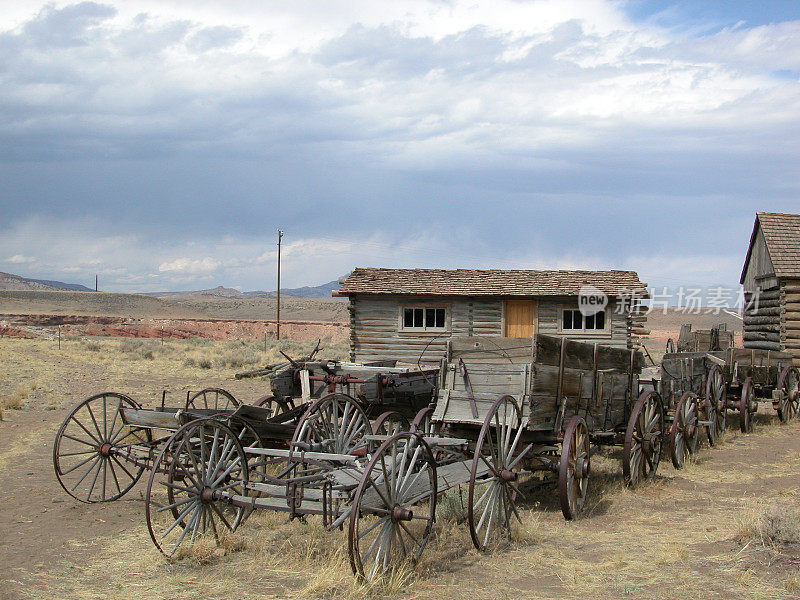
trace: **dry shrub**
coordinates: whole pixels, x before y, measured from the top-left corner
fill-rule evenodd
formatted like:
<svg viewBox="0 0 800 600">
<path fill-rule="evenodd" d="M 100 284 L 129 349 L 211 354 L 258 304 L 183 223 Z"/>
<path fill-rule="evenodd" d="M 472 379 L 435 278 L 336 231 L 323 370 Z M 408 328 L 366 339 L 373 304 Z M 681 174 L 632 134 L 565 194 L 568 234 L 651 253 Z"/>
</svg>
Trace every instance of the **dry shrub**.
<svg viewBox="0 0 800 600">
<path fill-rule="evenodd" d="M 800 543 L 800 509 L 793 506 L 777 505 L 768 507 L 755 517 L 741 523 L 735 537 L 741 544 L 754 540 L 759 540 L 764 546 L 795 544 Z"/>
<path fill-rule="evenodd" d="M 36 390 L 38 386 L 35 382 L 30 382 L 18 386 L 15 391 L 0 401 L 0 408 L 12 410 L 19 410 L 23 408 L 31 393 Z"/>
</svg>

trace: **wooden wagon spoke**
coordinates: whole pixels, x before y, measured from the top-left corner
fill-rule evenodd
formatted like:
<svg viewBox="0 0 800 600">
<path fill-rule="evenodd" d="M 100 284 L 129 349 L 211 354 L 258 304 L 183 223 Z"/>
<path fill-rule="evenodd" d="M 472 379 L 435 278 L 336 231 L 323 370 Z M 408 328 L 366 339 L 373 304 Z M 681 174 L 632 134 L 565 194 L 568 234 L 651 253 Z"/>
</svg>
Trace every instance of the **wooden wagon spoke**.
<svg viewBox="0 0 800 600">
<path fill-rule="evenodd" d="M 219 429 L 215 429 L 211 448 L 208 462 L 208 466 L 206 470 L 205 477 L 206 480 L 210 479 L 215 470 L 219 465 L 214 463 L 217 459 L 218 446 L 219 442 L 219 435 L 220 431 Z"/>
<path fill-rule="evenodd" d="M 108 460 L 107 462 L 112 474 L 113 480 L 117 489 L 118 494 L 122 494 L 122 489 L 119 483 L 119 481 L 112 461 Z"/>
<path fill-rule="evenodd" d="M 103 465 L 105 461 L 101 458 L 98 463 L 98 467 L 89 490 L 86 497 L 87 503 L 92 495 L 95 486 Z"/>
<path fill-rule="evenodd" d="M 61 472 L 62 476 L 68 474 L 76 470 L 90 461 L 99 457 L 98 453 L 96 451 L 92 451 L 90 457 L 73 466 L 68 469 Z"/>
<path fill-rule="evenodd" d="M 97 438 L 78 420 L 76 416 L 72 415 L 72 420 L 81 427 L 86 434 L 99 446 L 103 442 Z"/>
<path fill-rule="evenodd" d="M 95 417 L 90 404 L 87 404 L 86 407 L 90 417 L 94 425 L 97 432 L 98 436 L 97 440 L 102 442 L 106 440 L 105 431 L 101 432 L 97 421 Z M 105 402 L 103 402 L 103 406 L 105 406 Z M 105 420 L 104 422 L 104 429 L 105 427 Z"/>
<path fill-rule="evenodd" d="M 83 481 L 92 471 L 98 464 L 101 460 L 99 456 L 94 459 L 94 460 L 87 471 L 84 474 L 73 486 L 70 491 L 75 491 L 76 489 Z"/>
<path fill-rule="evenodd" d="M 190 502 L 195 502 L 197 498 L 196 496 L 191 496 L 186 498 L 158 508 L 156 512 L 162 512 L 173 509 L 186 504 Z"/>
<path fill-rule="evenodd" d="M 211 483 L 211 487 L 217 486 L 223 480 L 230 475 L 230 474 L 237 466 L 241 467 L 240 466 L 241 457 L 236 457 L 220 475 Z"/>
<path fill-rule="evenodd" d="M 217 506 L 217 504 L 212 502 L 210 505 L 212 510 L 214 511 L 221 521 L 229 530 L 233 531 L 234 527 L 229 523 Z"/>
<path fill-rule="evenodd" d="M 138 480 L 138 476 L 135 476 L 128 471 L 128 469 L 118 460 L 116 456 L 112 455 L 111 454 L 111 459 L 127 474 L 130 479 L 134 482 Z"/>
<path fill-rule="evenodd" d="M 71 435 L 65 433 L 61 435 L 63 436 L 61 437 L 66 438 L 79 443 L 84 444 L 91 447 L 96 449 L 97 445 L 75 437 Z"/>
</svg>

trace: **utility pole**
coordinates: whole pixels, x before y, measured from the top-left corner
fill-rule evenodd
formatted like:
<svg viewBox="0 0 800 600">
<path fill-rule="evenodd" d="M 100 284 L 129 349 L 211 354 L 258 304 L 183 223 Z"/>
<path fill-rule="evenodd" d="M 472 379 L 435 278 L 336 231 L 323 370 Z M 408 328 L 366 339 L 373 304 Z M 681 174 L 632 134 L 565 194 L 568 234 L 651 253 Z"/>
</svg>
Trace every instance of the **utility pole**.
<svg viewBox="0 0 800 600">
<path fill-rule="evenodd" d="M 98 289 L 98 275 L 96 274 L 95 290 L 97 293 Z"/>
<path fill-rule="evenodd" d="M 277 262 L 277 310 L 276 339 L 280 341 L 280 292 L 281 280 L 280 276 L 281 270 L 281 240 L 284 233 L 278 228 L 278 240 L 277 247 L 278 245 Z"/>
</svg>

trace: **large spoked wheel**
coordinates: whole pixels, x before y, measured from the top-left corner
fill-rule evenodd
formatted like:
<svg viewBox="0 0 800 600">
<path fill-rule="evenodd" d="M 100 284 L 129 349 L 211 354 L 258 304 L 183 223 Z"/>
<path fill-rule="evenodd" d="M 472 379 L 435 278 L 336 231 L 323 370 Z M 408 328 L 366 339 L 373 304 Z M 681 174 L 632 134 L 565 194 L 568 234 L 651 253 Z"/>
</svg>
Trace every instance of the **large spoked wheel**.
<svg viewBox="0 0 800 600">
<path fill-rule="evenodd" d="M 699 406 L 701 419 L 705 422 L 704 426 L 709 444 L 711 447 L 715 446 L 718 440 L 718 428 L 719 416 L 717 408 L 711 399 L 705 397 Z"/>
<path fill-rule="evenodd" d="M 391 436 L 403 431 L 407 431 L 411 428 L 408 419 L 402 414 L 396 411 L 386 411 L 380 415 L 372 424 L 372 430 L 375 435 L 386 435 Z"/>
<path fill-rule="evenodd" d="M 516 498 L 520 493 L 516 483 L 520 475 L 521 460 L 530 449 L 530 445 L 518 453 L 521 437 L 524 429 L 521 425 L 521 410 L 513 397 L 506 395 L 495 401 L 484 420 L 475 448 L 469 483 L 467 521 L 473 544 L 480 551 L 487 551 L 497 546 L 509 537 L 511 514 L 520 518 L 515 505 Z"/>
<path fill-rule="evenodd" d="M 367 416 L 356 400 L 350 396 L 340 393 L 331 393 L 313 402 L 297 424 L 292 442 L 294 446 L 298 446 L 305 450 L 343 454 L 351 454 L 354 450 L 364 447 L 363 437 L 371 432 L 371 425 Z"/>
<path fill-rule="evenodd" d="M 150 447 L 151 435 L 150 430 L 124 425 L 120 412 L 124 408 L 140 409 L 139 405 L 129 397 L 118 393 L 109 392 L 91 396 L 77 405 L 67 416 L 57 432 L 53 449 L 53 462 L 56 476 L 63 489 L 72 497 L 82 502 L 89 503 L 112 501 L 124 496 L 136 483 L 145 469 L 126 462 L 125 457 L 132 446 Z"/>
<path fill-rule="evenodd" d="M 697 449 L 699 438 L 698 416 L 699 410 L 699 400 L 696 394 L 687 391 L 679 401 L 676 407 L 672 426 L 670 432 L 670 453 L 673 465 L 677 469 L 682 468 L 687 459 L 691 460 L 694 456 Z"/>
<path fill-rule="evenodd" d="M 436 464 L 429 447 L 420 434 L 405 431 L 397 433 L 382 443 L 367 465 L 354 497 L 348 533 L 349 556 L 353 572 L 362 580 L 370 581 L 404 565 L 416 563 L 425 547 L 433 527 L 436 506 L 437 486 Z"/>
<path fill-rule="evenodd" d="M 627 485 L 633 486 L 648 478 L 652 478 L 655 474 L 659 463 L 663 441 L 664 423 L 664 413 L 663 406 L 660 396 L 654 391 L 645 391 L 639 398 L 633 407 L 626 432 L 623 449 L 623 468 L 624 478 Z"/>
<path fill-rule="evenodd" d="M 757 407 L 752 380 L 749 376 L 745 381 L 741 389 L 741 395 L 737 405 L 740 417 L 740 430 L 744 433 L 751 433 L 753 429 L 753 417 Z"/>
<path fill-rule="evenodd" d="M 204 410 L 223 411 L 237 408 L 241 404 L 231 393 L 223 389 L 217 388 L 206 388 L 192 395 L 187 401 L 185 407 L 186 410 L 196 409 L 197 410 Z"/>
<path fill-rule="evenodd" d="M 722 370 L 719 365 L 713 365 L 709 371 L 706 379 L 705 396 L 706 401 L 716 408 L 715 434 L 712 443 L 711 436 L 711 431 L 708 432 L 709 442 L 712 446 L 717 441 L 723 437 L 727 426 L 727 388 Z"/>
<path fill-rule="evenodd" d="M 559 467 L 558 492 L 561 509 L 566 520 L 574 520 L 582 510 L 585 502 L 588 486 L 590 467 L 590 440 L 587 426 L 584 420 L 576 415 L 571 418 L 565 431 Z"/>
<path fill-rule="evenodd" d="M 149 480 L 145 497 L 145 516 L 151 538 L 158 549 L 168 557 L 175 557 L 184 542 L 192 543 L 200 536 L 211 533 L 218 544 L 225 531 L 234 532 L 244 517 L 244 507 L 229 503 L 236 495 L 240 501 L 247 496 L 248 470 L 244 451 L 236 433 L 216 419 L 200 419 L 186 424 L 171 436 L 157 458 Z M 167 480 L 157 480 L 158 471 L 167 471 Z"/>
<path fill-rule="evenodd" d="M 779 376 L 777 386 L 780 393 L 780 406 L 778 410 L 778 414 L 779 418 L 782 422 L 786 422 L 797 417 L 800 406 L 800 373 L 796 367 L 790 366 L 785 367 Z"/>
</svg>

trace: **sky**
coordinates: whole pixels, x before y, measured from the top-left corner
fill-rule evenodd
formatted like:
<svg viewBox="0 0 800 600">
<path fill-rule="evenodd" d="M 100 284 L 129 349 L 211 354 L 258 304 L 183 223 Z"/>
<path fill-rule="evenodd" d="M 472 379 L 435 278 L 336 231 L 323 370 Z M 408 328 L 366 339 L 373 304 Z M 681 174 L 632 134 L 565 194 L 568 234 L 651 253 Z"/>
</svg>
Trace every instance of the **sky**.
<svg viewBox="0 0 800 600">
<path fill-rule="evenodd" d="M 737 286 L 756 211 L 800 212 L 800 2 L 775 2 L 439 0 L 373 1 L 161 0 L 46 3 L 0 0 L 0 272 L 93 285 L 97 273 L 102 290 L 126 292 L 200 289 L 222 285 L 247 290 L 274 290 L 277 230 L 283 229 L 282 287 L 315 285 L 340 277 L 355 267 L 633 269 L 651 286 Z"/>
</svg>

